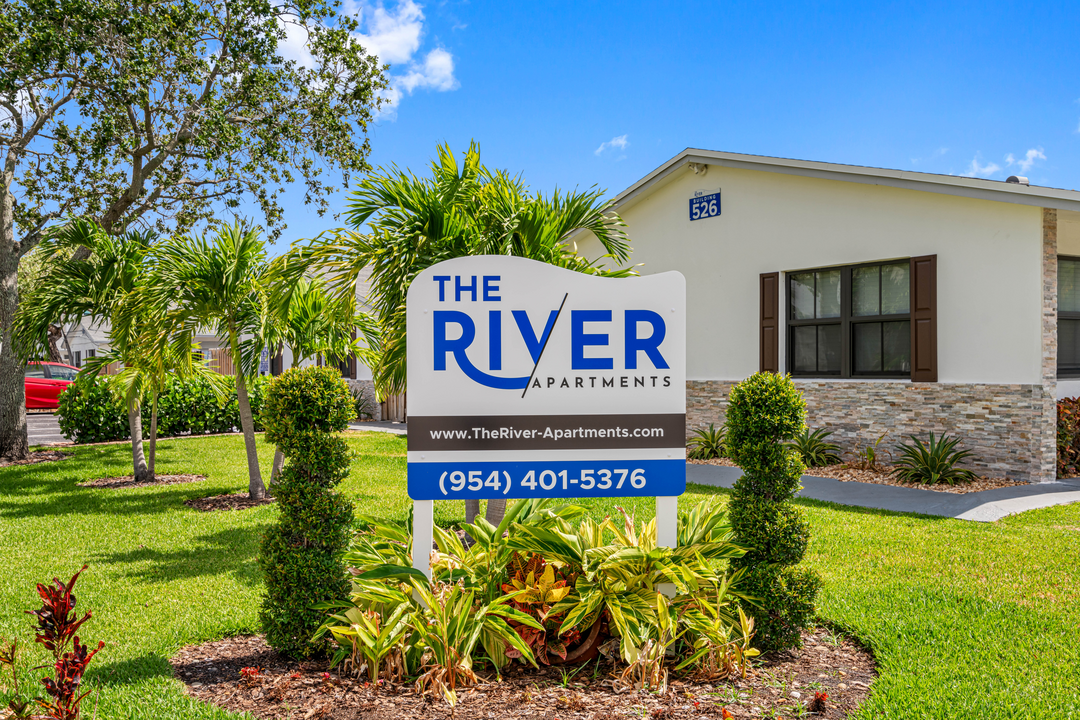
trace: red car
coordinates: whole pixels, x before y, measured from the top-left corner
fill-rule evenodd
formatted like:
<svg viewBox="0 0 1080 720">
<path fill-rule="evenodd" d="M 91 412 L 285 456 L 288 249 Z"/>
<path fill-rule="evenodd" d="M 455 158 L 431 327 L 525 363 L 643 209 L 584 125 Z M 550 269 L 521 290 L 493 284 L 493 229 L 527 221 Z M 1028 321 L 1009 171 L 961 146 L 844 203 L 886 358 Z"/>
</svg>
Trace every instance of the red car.
<svg viewBox="0 0 1080 720">
<path fill-rule="evenodd" d="M 26 403 L 26 409 L 56 409 L 58 405 L 58 396 L 75 378 L 80 369 L 67 365 L 49 362 L 31 362 L 25 367 L 24 376 Z"/>
</svg>

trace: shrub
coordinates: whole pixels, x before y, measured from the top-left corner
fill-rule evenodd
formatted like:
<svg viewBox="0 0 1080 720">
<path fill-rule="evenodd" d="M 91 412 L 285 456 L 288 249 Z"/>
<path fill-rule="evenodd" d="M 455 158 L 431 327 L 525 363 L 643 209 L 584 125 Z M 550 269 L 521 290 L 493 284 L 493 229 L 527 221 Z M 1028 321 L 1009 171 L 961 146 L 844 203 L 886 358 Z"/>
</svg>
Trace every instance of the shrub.
<svg viewBox="0 0 1080 720">
<path fill-rule="evenodd" d="M 725 432 L 723 428 L 716 429 L 713 423 L 706 429 L 697 429 L 693 431 L 693 436 L 687 443 L 689 459 L 704 460 L 720 458 L 724 456 Z"/>
<path fill-rule="evenodd" d="M 840 449 L 837 445 L 826 440 L 833 433 L 822 428 L 812 432 L 807 428 L 793 440 L 790 444 L 798 453 L 803 463 L 808 467 L 821 467 L 841 462 Z"/>
<path fill-rule="evenodd" d="M 103 379 L 79 373 L 74 381 L 60 394 L 56 414 L 61 431 L 65 437 L 77 443 L 105 442 L 127 438 L 129 434 L 128 418 L 124 403 L 113 395 Z"/>
<path fill-rule="evenodd" d="M 899 447 L 901 458 L 897 461 L 894 475 L 906 482 L 929 484 L 945 483 L 951 485 L 961 482 L 971 482 L 977 475 L 972 471 L 956 465 L 972 455 L 972 451 L 956 449 L 960 442 L 960 438 L 950 438 L 946 433 L 936 438 L 931 431 L 928 444 L 924 445 L 917 437 L 910 436 L 914 444 L 902 443 Z"/>
<path fill-rule="evenodd" d="M 1066 398 L 1057 401 L 1057 477 L 1072 477 L 1080 474 L 1080 398 Z"/>
<path fill-rule="evenodd" d="M 802 513 L 790 502 L 799 488 L 799 480 L 805 469 L 798 450 L 787 442 L 805 433 L 805 403 L 789 377 L 768 373 L 757 373 L 731 389 L 726 425 L 728 454 L 745 472 L 736 483 L 730 506 L 731 521 L 737 542 L 750 550 L 744 556 L 732 560 L 732 567 L 744 570 L 740 590 L 751 599 L 745 602 L 756 623 L 755 645 L 767 652 L 799 646 L 802 632 L 809 626 L 814 614 L 814 600 L 820 586 L 820 579 L 810 570 L 795 567 L 803 557 L 809 537 L 809 527 Z"/>
<path fill-rule="evenodd" d="M 734 604 L 741 589 L 724 562 L 745 552 L 735 545 L 721 505 L 713 499 L 679 512 L 678 547 L 658 549 L 655 520 L 638 524 L 624 512 L 622 521 L 593 522 L 578 505 L 553 506 L 550 500 L 527 499 L 511 504 L 499 528 L 481 518 L 464 528 L 477 542 L 467 548 L 456 533 L 435 526 L 430 581 L 411 567 L 409 524 L 366 517 L 345 559 L 355 577 L 349 600 L 324 606 L 345 611 L 331 616 L 321 631 L 333 635 L 339 647 L 334 659 L 381 668 L 386 680 L 424 664 L 418 691 L 439 693 L 454 703 L 453 686 L 472 682 L 473 653 L 482 654 L 497 670 L 514 658 L 530 663 L 575 662 L 595 656 L 609 631 L 619 636 L 620 653 L 627 666 L 616 682 L 619 687 L 664 689 L 668 649 L 683 657 L 676 670 L 691 669 L 700 676 L 718 680 L 744 671 L 757 652 L 749 646 L 754 624 Z M 677 594 L 671 601 L 657 591 L 662 583 L 674 583 Z M 411 632 L 400 632 L 400 622 L 412 626 Z M 412 584 L 412 591 L 403 591 L 402 581 Z M 467 592 L 469 602 L 457 603 Z"/>
<path fill-rule="evenodd" d="M 278 446 L 288 461 L 274 490 L 280 509 L 279 521 L 263 536 L 259 561 L 265 575 L 266 591 L 259 616 L 269 644 L 283 654 L 303 659 L 326 651 L 327 641 L 313 639 L 324 618 L 313 606 L 337 600 L 350 590 L 342 556 L 347 546 L 353 517 L 352 503 L 332 489 L 348 475 L 349 453 L 346 443 L 338 434 L 355 415 L 352 396 L 335 368 L 309 367 L 289 370 L 269 384 L 262 414 L 267 430 L 267 441 Z"/>
<path fill-rule="evenodd" d="M 165 437 L 189 434 L 208 434 L 229 433 L 240 427 L 239 411 L 234 389 L 230 400 L 223 406 L 219 404 L 207 381 L 202 378 L 179 379 L 172 376 L 167 382 L 158 402 L 158 436 Z M 105 378 L 81 374 L 60 396 L 57 414 L 62 434 L 77 443 L 104 442 L 127 439 L 130 434 L 125 405 L 110 393 Z M 268 378 L 258 377 L 249 381 L 249 397 L 258 432 L 262 430 L 259 419 Z M 144 438 L 149 436 L 151 406 L 148 396 L 143 396 L 142 402 Z M 231 385 L 235 378 L 226 378 Z"/>
</svg>

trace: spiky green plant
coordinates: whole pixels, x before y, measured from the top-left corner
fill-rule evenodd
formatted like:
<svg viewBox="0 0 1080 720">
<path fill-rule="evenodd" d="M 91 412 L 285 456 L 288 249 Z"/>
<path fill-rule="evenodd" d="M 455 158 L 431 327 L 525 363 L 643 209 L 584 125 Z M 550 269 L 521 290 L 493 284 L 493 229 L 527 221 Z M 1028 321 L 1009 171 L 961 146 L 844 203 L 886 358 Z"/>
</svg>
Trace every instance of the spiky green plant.
<svg viewBox="0 0 1080 720">
<path fill-rule="evenodd" d="M 702 460 L 714 459 L 724 457 L 724 445 L 726 433 L 723 427 L 717 428 L 711 422 L 707 429 L 695 429 L 691 438 L 687 443 L 688 452 L 687 457 L 691 459 Z"/>
<path fill-rule="evenodd" d="M 807 428 L 789 443 L 799 454 L 804 464 L 808 467 L 821 467 L 841 462 L 841 448 L 837 445 L 826 440 L 833 433 L 823 428 L 811 431 Z"/>
<path fill-rule="evenodd" d="M 902 443 L 899 447 L 900 457 L 893 472 L 895 476 L 906 482 L 925 484 L 953 484 L 973 481 L 977 476 L 974 471 L 956 466 L 961 462 L 974 455 L 970 450 L 957 450 L 961 440 L 957 438 L 951 438 L 944 433 L 937 437 L 931 431 L 926 445 L 915 436 L 911 436 L 913 444 Z"/>
</svg>

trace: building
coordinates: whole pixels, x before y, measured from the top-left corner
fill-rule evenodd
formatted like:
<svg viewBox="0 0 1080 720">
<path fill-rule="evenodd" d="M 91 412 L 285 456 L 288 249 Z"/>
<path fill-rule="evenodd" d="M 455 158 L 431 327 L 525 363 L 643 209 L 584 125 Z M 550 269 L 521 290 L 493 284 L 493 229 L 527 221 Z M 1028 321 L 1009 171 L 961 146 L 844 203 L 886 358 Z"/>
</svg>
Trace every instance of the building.
<svg viewBox="0 0 1080 720">
<path fill-rule="evenodd" d="M 1080 192 L 1031 186 L 1021 177 L 1006 182 L 687 149 L 617 196 L 614 207 L 628 225 L 633 260 L 642 274 L 678 270 L 686 276 L 688 311 L 687 386 L 688 430 L 723 421 L 730 386 L 758 370 L 790 373 L 807 400 L 809 427 L 833 430 L 833 439 L 849 452 L 883 439 L 879 447 L 891 452 L 911 435 L 946 432 L 960 437 L 977 458 L 971 465 L 981 473 L 1039 481 L 1053 481 L 1056 471 L 1056 397 L 1080 395 Z M 591 258 L 603 253 L 594 237 L 576 238 L 581 252 Z"/>
</svg>

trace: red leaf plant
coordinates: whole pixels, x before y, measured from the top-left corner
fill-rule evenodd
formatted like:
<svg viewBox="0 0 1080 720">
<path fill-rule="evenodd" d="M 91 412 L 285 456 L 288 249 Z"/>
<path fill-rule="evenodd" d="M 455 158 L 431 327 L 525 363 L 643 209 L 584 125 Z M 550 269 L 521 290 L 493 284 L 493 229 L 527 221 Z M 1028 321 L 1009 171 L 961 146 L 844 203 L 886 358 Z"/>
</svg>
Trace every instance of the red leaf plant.
<svg viewBox="0 0 1080 720">
<path fill-rule="evenodd" d="M 104 648 L 104 642 L 99 642 L 97 648 L 90 650 L 76 635 L 73 639 L 73 650 L 62 655 L 54 665 L 55 679 L 46 677 L 41 681 L 51 699 L 38 701 L 41 708 L 45 710 L 45 717 L 51 720 L 75 720 L 79 717 L 81 700 L 91 691 L 80 693 L 83 674 L 86 667 L 97 652 Z"/>
<path fill-rule="evenodd" d="M 555 614 L 551 612 L 554 606 L 572 590 L 577 574 L 547 563 L 540 555 L 531 555 L 526 562 L 518 553 L 514 553 L 508 568 L 510 582 L 502 585 L 502 590 L 507 593 L 525 591 L 511 601 L 514 608 L 534 618 L 544 626 L 544 632 L 510 620 L 509 623 L 533 652 L 535 659 L 549 665 L 548 653 L 565 660 L 569 647 L 581 640 L 581 633 L 576 628 L 561 634 L 562 613 Z M 507 656 L 513 658 L 521 657 L 521 653 L 512 647 L 507 649 Z"/>
<path fill-rule="evenodd" d="M 37 590 L 44 602 L 40 610 L 26 612 L 38 618 L 38 629 L 36 635 L 36 641 L 52 651 L 56 660 L 60 658 L 82 624 L 92 616 L 89 611 L 80 619 L 76 619 L 75 607 L 77 601 L 72 591 L 81 572 L 88 568 L 85 564 L 66 584 L 55 577 L 51 585 L 37 584 Z"/>
<path fill-rule="evenodd" d="M 75 612 L 76 598 L 72 592 L 79 575 L 88 567 L 84 565 L 66 584 L 55 577 L 50 585 L 37 584 L 37 590 L 43 601 L 41 609 L 26 612 L 37 618 L 36 641 L 51 651 L 54 657 L 54 677 L 45 677 L 41 681 L 49 698 L 35 701 L 43 714 L 31 715 L 31 703 L 22 699 L 19 693 L 16 666 L 17 642 L 0 647 L 0 665 L 10 666 L 15 683 L 13 699 L 8 704 L 9 716 L 19 720 L 30 718 L 46 720 L 78 720 L 80 713 L 80 704 L 90 691 L 80 692 L 85 669 L 96 653 L 104 647 L 103 641 L 93 650 L 82 643 L 76 632 L 92 616 L 89 611 L 80 619 Z"/>
</svg>

